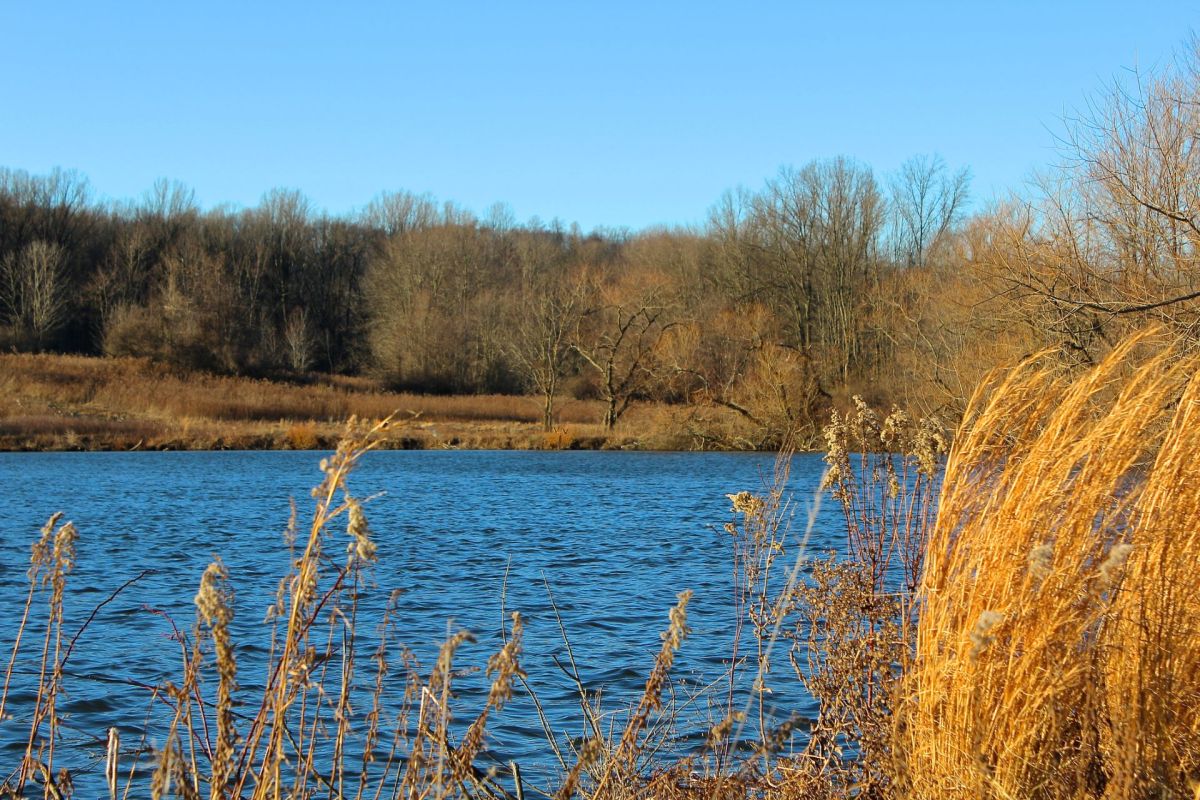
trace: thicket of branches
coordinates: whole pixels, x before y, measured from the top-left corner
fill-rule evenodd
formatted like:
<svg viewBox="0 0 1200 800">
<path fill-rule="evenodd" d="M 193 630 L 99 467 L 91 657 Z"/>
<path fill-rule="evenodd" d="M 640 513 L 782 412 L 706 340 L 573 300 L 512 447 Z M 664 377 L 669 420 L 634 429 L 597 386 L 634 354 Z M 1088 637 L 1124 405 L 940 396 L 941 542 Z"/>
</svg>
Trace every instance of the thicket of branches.
<svg viewBox="0 0 1200 800">
<path fill-rule="evenodd" d="M 913 159 L 889 189 L 864 165 L 840 158 L 782 170 L 759 191 L 726 195 L 702 230 L 598 231 L 589 234 L 557 225 L 515 225 L 501 209 L 482 220 L 457 207 L 403 192 L 379 196 L 358 214 L 338 219 L 315 211 L 299 192 L 275 190 L 253 209 L 202 211 L 184 185 L 160 181 L 137 204 L 113 205 L 94 201 L 85 177 L 63 170 L 40 176 L 0 170 L 0 345 L 14 349 L 147 356 L 188 370 L 295 377 L 311 371 L 376 374 L 395 387 L 434 393 L 527 392 L 543 397 L 545 426 L 555 423 L 555 398 L 568 393 L 605 400 L 605 425 L 614 426 L 632 402 L 649 399 L 721 409 L 744 423 L 754 444 L 765 443 L 798 423 L 814 426 L 834 395 L 878 381 L 890 347 L 873 312 L 881 287 L 898 271 L 921 269 L 957 228 L 965 197 L 966 173 L 952 175 L 937 159 Z"/>
<path fill-rule="evenodd" d="M 969 174 L 928 156 L 913 157 L 893 175 L 878 176 L 866 165 L 842 157 L 782 169 L 759 189 L 728 191 L 698 229 L 592 232 L 534 221 L 519 226 L 502 206 L 482 218 L 424 195 L 383 193 L 358 213 L 337 218 L 319 212 L 297 191 L 275 189 L 254 208 L 201 210 L 187 187 L 162 180 L 134 204 L 95 201 L 84 176 L 63 170 L 40 176 L 0 169 L 0 347 L 15 349 L 146 356 L 187 369 L 287 377 L 319 372 L 374 374 L 396 387 L 433 393 L 525 392 L 541 396 L 547 429 L 555 424 L 555 399 L 566 394 L 603 399 L 606 425 L 615 425 L 632 402 L 650 399 L 680 404 L 698 435 L 768 446 L 790 428 L 816 435 L 816 421 L 853 394 L 927 413 L 961 411 L 975 381 L 988 369 L 1047 346 L 1058 346 L 1070 364 L 1093 364 L 1114 341 L 1151 317 L 1193 340 L 1197 331 L 1196 241 L 1200 238 L 1200 164 L 1195 153 L 1200 78 L 1194 51 L 1167 69 L 1118 82 L 1066 126 L 1063 160 L 1033 197 L 1000 202 L 968 216 Z M 717 415 L 740 426 L 714 431 Z"/>
</svg>

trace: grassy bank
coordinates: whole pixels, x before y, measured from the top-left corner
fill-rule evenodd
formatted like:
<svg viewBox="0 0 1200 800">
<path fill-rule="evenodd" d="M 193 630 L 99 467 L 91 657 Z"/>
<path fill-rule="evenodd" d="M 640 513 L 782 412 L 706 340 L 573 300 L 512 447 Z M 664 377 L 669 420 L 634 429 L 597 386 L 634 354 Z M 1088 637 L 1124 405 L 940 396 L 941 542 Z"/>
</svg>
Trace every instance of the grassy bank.
<svg viewBox="0 0 1200 800">
<path fill-rule="evenodd" d="M 1200 359 L 1142 336 L 1127 341 L 1098 366 L 1071 378 L 1036 358 L 981 385 L 947 456 L 943 431 L 898 412 L 882 418 L 863 404 L 828 427 L 829 469 L 823 486 L 842 507 L 847 540 L 842 556 L 824 558 L 805 552 L 806 528 L 785 492 L 787 458 L 768 489 L 730 493 L 729 535 L 734 613 L 727 675 L 705 697 L 717 717 L 708 733 L 679 748 L 682 721 L 672 701 L 674 654 L 687 645 L 689 590 L 664 615 L 658 653 L 629 665 L 647 676 L 641 697 L 624 709 L 606 709 L 580 685 L 581 738 L 546 732 L 546 753 L 562 770 L 545 797 L 723 799 L 1008 800 L 1187 800 L 1200 790 L 1200 557 L 1200 416 Z M 417 665 L 403 646 L 405 597 L 394 594 L 381 621 L 359 613 L 377 553 L 363 507 L 346 483 L 359 458 L 395 435 L 383 424 L 352 433 L 326 461 L 309 523 L 288 528 L 293 557 L 261 633 L 267 673 L 252 691 L 239 681 L 238 646 L 229 636 L 237 579 L 216 559 L 197 582 L 195 628 L 174 644 L 184 657 L 176 680 L 147 690 L 164 735 L 131 751 L 114 744 L 109 754 L 110 794 L 224 798 L 406 797 L 512 798 L 536 795 L 512 762 L 506 770 L 479 766 L 490 727 L 516 692 L 538 696 L 523 672 L 522 616 L 513 613 L 503 643 L 485 666 L 492 687 L 478 707 L 464 709 L 453 686 L 464 674 L 455 657 L 468 632 L 452 633 L 433 664 Z M 72 776 L 56 769 L 58 711 L 74 643 L 62 603 L 74 562 L 75 529 L 49 521 L 33 549 L 26 613 L 9 653 L 40 681 L 32 707 L 0 706 L 27 745 L 19 764 L 6 765 L 0 790 L 68 797 Z M 819 706 L 814 719 L 771 714 L 767 696 L 784 682 L 799 682 Z M 734 702 L 734 685 L 755 686 L 749 703 Z M 386 686 L 404 686 L 402 699 L 387 699 Z"/>
<path fill-rule="evenodd" d="M 454 447 L 476 449 L 690 449 L 711 446 L 711 442 L 689 434 L 685 424 L 690 410 L 648 404 L 631 409 L 615 430 L 607 432 L 599 423 L 604 413 L 599 401 L 560 400 L 555 430 L 546 433 L 541 426 L 541 398 L 508 395 L 434 396 L 392 392 L 373 379 L 315 375 L 307 384 L 177 372 L 147 359 L 18 354 L 0 354 L 0 450 L 92 450 L 333 449 L 351 416 L 375 420 L 392 415 L 410 422 L 378 443 L 383 448 L 425 449 Z"/>
</svg>

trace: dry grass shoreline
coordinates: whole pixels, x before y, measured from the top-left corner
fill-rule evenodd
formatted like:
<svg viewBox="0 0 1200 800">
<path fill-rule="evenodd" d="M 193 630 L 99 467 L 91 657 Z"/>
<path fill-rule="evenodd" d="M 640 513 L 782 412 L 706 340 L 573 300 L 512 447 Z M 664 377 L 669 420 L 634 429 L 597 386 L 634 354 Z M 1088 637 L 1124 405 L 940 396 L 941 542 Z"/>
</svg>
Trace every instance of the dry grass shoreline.
<svg viewBox="0 0 1200 800">
<path fill-rule="evenodd" d="M 599 401 L 559 400 L 558 425 L 548 433 L 540 425 L 541 398 L 508 395 L 434 396 L 388 391 L 381 383 L 366 378 L 320 375 L 304 383 L 177 372 L 147 359 L 0 353 L 0 451 L 65 451 L 333 449 L 349 417 L 410 419 L 410 423 L 378 444 L 382 449 L 644 449 L 649 450 L 712 449 L 712 444 L 689 436 L 675 423 L 686 410 L 649 404 L 633 408 L 613 432 L 599 425 L 603 412 Z"/>
</svg>

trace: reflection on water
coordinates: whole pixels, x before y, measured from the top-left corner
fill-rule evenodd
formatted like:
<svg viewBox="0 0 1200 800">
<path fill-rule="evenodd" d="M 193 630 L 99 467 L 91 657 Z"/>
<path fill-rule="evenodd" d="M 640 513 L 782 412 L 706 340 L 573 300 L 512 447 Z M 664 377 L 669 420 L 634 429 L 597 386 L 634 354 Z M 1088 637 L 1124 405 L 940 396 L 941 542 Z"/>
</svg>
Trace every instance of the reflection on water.
<svg viewBox="0 0 1200 800">
<path fill-rule="evenodd" d="M 694 590 L 688 621 L 693 632 L 679 655 L 674 675 L 683 685 L 679 699 L 718 680 L 726 668 L 732 634 L 730 541 L 721 526 L 731 518 L 726 492 L 761 488 L 773 469 L 770 455 L 571 452 L 383 452 L 370 454 L 349 484 L 359 497 L 384 492 L 366 508 L 380 551 L 363 607 L 376 613 L 394 589 L 401 589 L 399 636 L 427 666 L 449 630 L 465 626 L 478 640 L 460 650 L 457 664 L 482 666 L 499 645 L 504 610 L 520 610 L 526 620 L 524 667 L 556 733 L 566 738 L 584 733 L 577 688 L 556 664 L 567 651 L 548 597 L 551 590 L 587 689 L 603 691 L 606 708 L 617 710 L 640 694 L 678 591 Z M 76 770 L 80 796 L 100 795 L 105 729 L 118 724 L 128 745 L 143 735 L 152 686 L 179 675 L 179 652 L 169 620 L 190 631 L 196 617 L 192 600 L 203 569 L 216 553 L 224 559 L 237 595 L 234 640 L 238 646 L 239 682 L 247 692 L 263 682 L 264 613 L 289 559 L 283 537 L 293 496 L 304 520 L 309 488 L 320 480 L 316 453 L 257 452 L 251 453 L 92 453 L 0 454 L 0 575 L 9 590 L 0 594 L 0 650 L 7 659 L 19 620 L 30 544 L 51 512 L 62 509 L 80 530 L 77 567 L 68 584 L 67 629 L 72 632 L 118 585 L 146 569 L 156 570 L 102 609 L 72 655 L 62 710 L 67 734 L 57 762 Z M 497 759 L 517 758 L 526 770 L 551 769 L 542 729 L 529 699 L 519 695 L 489 726 L 489 749 Z M 15 720 L 0 724 L 0 770 L 15 769 L 24 746 L 17 728 L 30 703 L 28 659 L 19 664 L 9 704 Z M 799 455 L 792 466 L 792 490 L 803 506 L 813 494 L 822 469 L 819 455 Z M 835 507 L 826 503 L 809 548 L 824 551 L 841 545 L 841 522 Z M 486 693 L 485 677 L 475 672 L 461 679 L 458 708 L 477 709 Z M 779 715 L 808 708 L 787 675 L 777 674 Z M 703 696 L 687 708 L 696 736 L 711 715 Z M 365 684 L 374 679 L 365 665 L 359 676 Z"/>
</svg>

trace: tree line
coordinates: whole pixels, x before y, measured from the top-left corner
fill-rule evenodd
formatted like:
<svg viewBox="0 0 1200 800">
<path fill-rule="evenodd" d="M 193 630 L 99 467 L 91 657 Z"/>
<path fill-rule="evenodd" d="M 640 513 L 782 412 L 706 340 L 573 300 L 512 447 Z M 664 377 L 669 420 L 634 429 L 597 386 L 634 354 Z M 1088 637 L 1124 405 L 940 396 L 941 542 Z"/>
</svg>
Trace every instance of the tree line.
<svg viewBox="0 0 1200 800">
<path fill-rule="evenodd" d="M 188 187 L 164 179 L 135 203 L 99 203 L 81 174 L 58 169 L 45 176 L 0 168 L 0 346 L 9 349 L 150 357 L 182 369 L 296 378 L 315 372 L 376 375 L 392 387 L 431 393 L 530 393 L 541 398 L 544 425 L 554 426 L 556 399 L 569 395 L 603 400 L 603 423 L 612 428 L 637 400 L 654 400 L 685 407 L 697 436 L 712 436 L 714 445 L 771 445 L 789 428 L 813 435 L 826 409 L 854 394 L 924 412 L 958 413 L 983 371 L 1050 347 L 1064 366 L 1091 363 L 1126 329 L 1156 318 L 1179 336 L 1194 338 L 1198 329 L 1196 247 L 1200 237 L 1200 176 L 1194 147 L 1200 84 L 1194 51 L 1167 69 L 1112 88 L 1067 127 L 1063 163 L 1050 170 L 1038 190 L 968 212 L 970 174 L 933 156 L 914 156 L 893 174 L 879 176 L 867 165 L 844 156 L 782 169 L 758 188 L 730 190 L 713 204 L 705 224 L 688 229 L 582 231 L 556 223 L 517 223 L 502 205 L 479 217 L 462 208 L 409 192 L 383 193 L 356 214 L 322 214 L 297 190 L 271 190 L 255 208 L 201 210 Z M 738 424 L 716 427 L 717 414 Z"/>
</svg>

